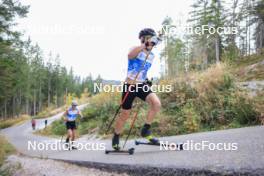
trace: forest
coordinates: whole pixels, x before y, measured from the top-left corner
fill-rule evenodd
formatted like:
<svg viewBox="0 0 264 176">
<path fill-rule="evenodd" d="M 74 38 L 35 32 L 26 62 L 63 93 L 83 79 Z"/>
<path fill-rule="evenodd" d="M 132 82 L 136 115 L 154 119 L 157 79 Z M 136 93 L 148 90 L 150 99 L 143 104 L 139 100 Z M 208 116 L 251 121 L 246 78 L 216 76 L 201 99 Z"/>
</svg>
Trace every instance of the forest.
<svg viewBox="0 0 264 176">
<path fill-rule="evenodd" d="M 166 35 L 164 41 L 164 49 L 162 53 L 164 63 L 164 76 L 173 77 L 183 72 L 187 72 L 191 70 L 205 70 L 209 66 L 216 63 L 237 61 L 245 56 L 248 56 L 252 54 L 263 54 L 264 37 L 263 29 L 264 31 L 264 1 L 260 0 L 256 1 L 252 0 L 231 0 L 227 1 L 217 0 L 194 0 L 192 6 L 192 11 L 189 13 L 187 26 L 180 26 L 185 23 L 179 19 L 173 21 L 173 19 L 167 16 L 162 23 L 163 29 L 167 29 L 167 26 L 172 26 L 173 31 L 183 28 L 187 29 L 191 27 L 194 32 L 196 28 L 211 28 L 215 30 L 221 29 L 218 32 L 210 32 L 210 30 L 206 30 L 189 33 L 185 33 L 182 35 L 177 35 L 177 32 L 171 32 L 176 35 Z M 230 29 L 226 33 L 224 29 Z"/>
<path fill-rule="evenodd" d="M 7 0 L 1 0 L 0 3 L 0 119 L 18 117 L 22 114 L 26 114 L 34 116 L 43 110 L 48 107 L 59 107 L 66 104 L 68 95 L 78 98 L 86 88 L 92 94 L 93 79 L 91 74 L 85 78 L 75 75 L 73 69 L 68 69 L 60 62 L 62 60 L 58 54 L 49 53 L 46 59 L 42 50 L 37 43 L 33 42 L 29 36 L 27 40 L 22 39 L 23 34 L 18 31 L 14 31 L 13 28 L 16 24 L 16 18 L 26 18 L 30 8 L 21 4 L 19 1 Z M 99 75 L 96 80 L 100 82 L 101 80 Z"/>
</svg>

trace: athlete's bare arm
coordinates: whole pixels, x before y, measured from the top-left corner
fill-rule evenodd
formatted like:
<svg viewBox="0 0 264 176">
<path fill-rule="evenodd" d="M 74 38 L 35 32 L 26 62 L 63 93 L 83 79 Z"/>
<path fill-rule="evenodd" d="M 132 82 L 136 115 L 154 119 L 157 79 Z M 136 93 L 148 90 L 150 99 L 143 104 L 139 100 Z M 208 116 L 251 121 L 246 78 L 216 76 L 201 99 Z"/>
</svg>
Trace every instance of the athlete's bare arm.
<svg viewBox="0 0 264 176">
<path fill-rule="evenodd" d="M 132 59 L 136 58 L 141 51 L 146 48 L 145 44 L 144 43 L 139 46 L 133 48 L 128 54 L 128 59 Z"/>
<path fill-rule="evenodd" d="M 64 121 L 67 121 L 67 116 L 66 118 L 67 114 L 67 112 L 66 110 L 63 114 L 63 117 Z"/>
</svg>

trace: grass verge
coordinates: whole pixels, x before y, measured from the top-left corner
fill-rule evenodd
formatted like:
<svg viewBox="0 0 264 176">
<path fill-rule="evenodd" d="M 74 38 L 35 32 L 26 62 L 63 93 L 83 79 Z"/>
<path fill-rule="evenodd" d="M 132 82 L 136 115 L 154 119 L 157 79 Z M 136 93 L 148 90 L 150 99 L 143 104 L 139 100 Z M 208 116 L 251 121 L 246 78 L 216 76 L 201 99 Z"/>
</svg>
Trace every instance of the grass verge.
<svg viewBox="0 0 264 176">
<path fill-rule="evenodd" d="M 30 119 L 31 118 L 27 115 L 23 115 L 17 118 L 14 118 L 2 120 L 0 120 L 0 129 L 2 129 L 7 128 L 14 125 L 22 123 L 25 121 Z"/>
<path fill-rule="evenodd" d="M 0 135 L 0 165 L 1 167 L 4 162 L 5 158 L 9 155 L 13 153 L 15 153 L 15 148 L 8 142 L 4 136 Z"/>
</svg>

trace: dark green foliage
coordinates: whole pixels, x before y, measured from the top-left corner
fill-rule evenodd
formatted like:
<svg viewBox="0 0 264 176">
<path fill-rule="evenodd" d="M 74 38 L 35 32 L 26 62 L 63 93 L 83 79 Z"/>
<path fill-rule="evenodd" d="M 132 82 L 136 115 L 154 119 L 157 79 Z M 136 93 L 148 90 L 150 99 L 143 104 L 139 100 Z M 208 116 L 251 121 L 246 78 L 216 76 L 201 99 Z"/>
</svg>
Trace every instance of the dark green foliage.
<svg viewBox="0 0 264 176">
<path fill-rule="evenodd" d="M 23 6 L 19 1 L 7 0 L 0 0 L 0 118 L 5 118 L 18 116 L 22 113 L 36 116 L 39 112 L 52 105 L 56 107 L 66 104 L 66 95 L 70 94 L 79 97 L 83 91 L 88 88 L 88 94 L 93 94 L 92 86 L 93 82 L 91 75 L 83 80 L 78 76 L 74 75 L 73 69 L 68 70 L 60 64 L 60 59 L 59 55 L 54 56 L 50 53 L 48 59 L 44 58 L 42 50 L 37 44 L 33 44 L 31 40 L 21 41 L 19 32 L 12 30 L 11 26 L 15 25 L 15 19 L 18 17 L 25 17 L 29 8 L 28 6 Z M 49 60 L 46 64 L 43 60 Z"/>
<path fill-rule="evenodd" d="M 66 128 L 64 122 L 63 124 L 63 120 L 56 120 L 58 121 L 54 121 L 51 126 L 51 130 L 52 134 L 59 135 L 64 135 L 66 132 Z"/>
</svg>

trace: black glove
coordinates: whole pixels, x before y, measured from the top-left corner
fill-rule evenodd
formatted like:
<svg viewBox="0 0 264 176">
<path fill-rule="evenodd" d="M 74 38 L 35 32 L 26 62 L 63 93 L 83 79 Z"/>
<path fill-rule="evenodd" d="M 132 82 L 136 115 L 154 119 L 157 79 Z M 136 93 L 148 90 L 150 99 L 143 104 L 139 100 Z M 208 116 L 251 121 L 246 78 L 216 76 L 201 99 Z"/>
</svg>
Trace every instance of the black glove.
<svg viewBox="0 0 264 176">
<path fill-rule="evenodd" d="M 153 46 L 157 45 L 161 40 L 159 37 L 155 36 L 153 36 L 150 41 Z"/>
<path fill-rule="evenodd" d="M 145 83 L 149 86 L 150 86 L 151 88 L 152 84 L 153 79 L 149 80 L 150 79 L 146 78 Z"/>
</svg>

